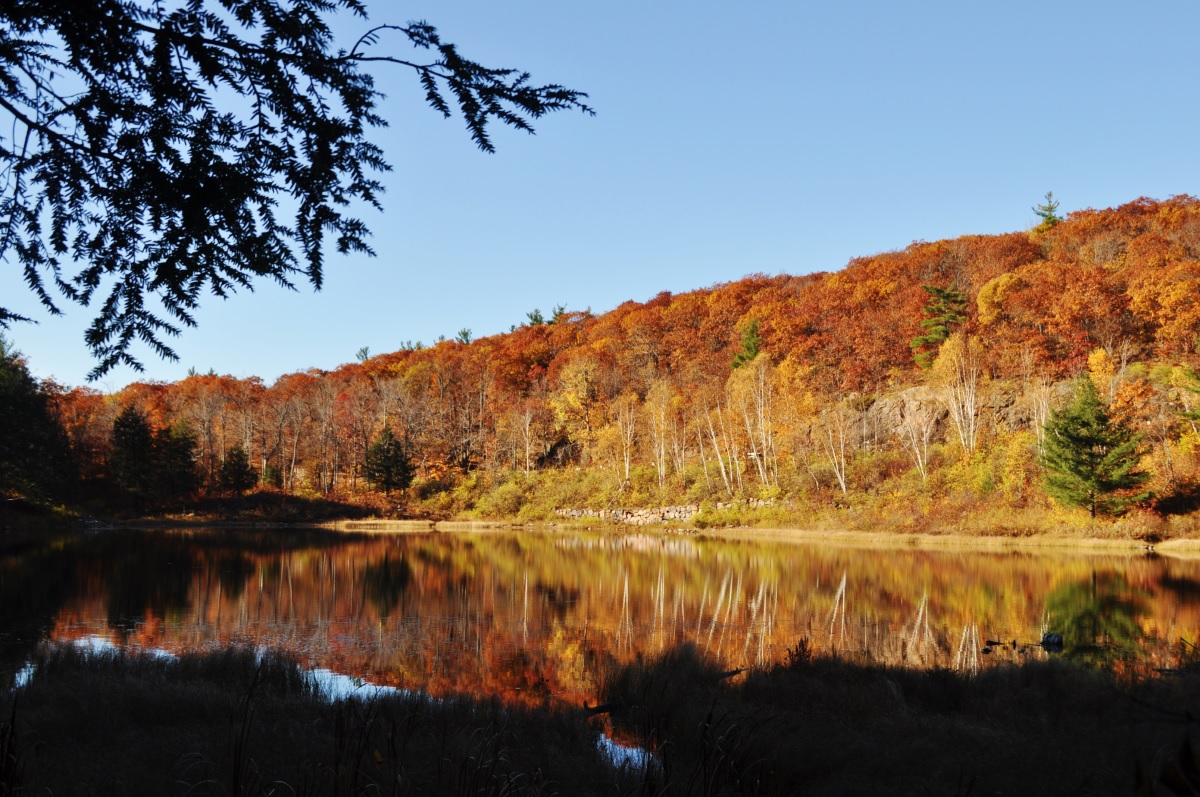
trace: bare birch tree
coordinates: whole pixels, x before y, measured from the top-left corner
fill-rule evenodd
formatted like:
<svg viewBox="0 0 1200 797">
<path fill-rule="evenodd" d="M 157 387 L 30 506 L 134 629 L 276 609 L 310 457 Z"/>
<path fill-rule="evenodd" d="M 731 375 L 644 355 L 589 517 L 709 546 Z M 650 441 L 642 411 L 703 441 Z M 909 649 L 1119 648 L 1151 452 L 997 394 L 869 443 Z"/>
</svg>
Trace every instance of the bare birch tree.
<svg viewBox="0 0 1200 797">
<path fill-rule="evenodd" d="M 900 440 L 903 447 L 913 461 L 923 482 L 928 479 L 929 447 L 936 429 L 939 413 L 936 407 L 929 403 L 906 399 L 901 408 L 901 422 L 894 433 Z"/>
<path fill-rule="evenodd" d="M 847 472 L 848 457 L 847 452 L 853 448 L 852 433 L 853 419 L 844 399 L 840 400 L 819 416 L 819 437 L 839 486 L 844 495 L 848 493 Z"/>
<path fill-rule="evenodd" d="M 759 353 L 752 361 L 733 371 L 727 382 L 726 388 L 731 407 L 735 407 L 741 416 L 750 448 L 747 456 L 754 461 L 761 482 L 765 485 L 778 484 L 777 462 L 773 413 L 773 386 L 774 370 L 767 355 Z"/>
<path fill-rule="evenodd" d="M 973 454 L 978 445 L 979 425 L 979 416 L 982 388 L 985 377 L 983 366 L 983 345 L 978 339 L 970 338 L 961 332 L 955 332 L 943 344 L 931 370 L 931 381 L 938 391 L 949 413 L 950 420 L 964 451 L 967 455 Z"/>
<path fill-rule="evenodd" d="M 660 490 L 664 488 L 668 473 L 668 459 L 674 423 L 674 392 L 668 382 L 662 379 L 654 381 L 647 393 L 644 405 L 644 411 L 647 418 L 658 485 Z"/>
</svg>

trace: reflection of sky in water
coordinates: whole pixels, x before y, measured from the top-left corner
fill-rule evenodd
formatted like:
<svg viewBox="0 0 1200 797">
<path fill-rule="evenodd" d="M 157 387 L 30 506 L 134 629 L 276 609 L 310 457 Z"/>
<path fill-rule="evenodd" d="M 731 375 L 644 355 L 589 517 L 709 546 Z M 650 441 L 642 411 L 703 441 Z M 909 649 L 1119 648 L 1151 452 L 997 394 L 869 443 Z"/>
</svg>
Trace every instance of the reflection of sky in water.
<svg viewBox="0 0 1200 797">
<path fill-rule="evenodd" d="M 353 699 L 369 700 L 378 696 L 393 695 L 413 695 L 411 691 L 373 684 L 361 678 L 318 667 L 304 671 L 306 675 L 317 687 L 321 696 L 330 701 Z M 115 653 L 121 650 L 120 646 L 107 638 L 93 633 L 65 643 L 87 654 Z M 36 666 L 29 661 L 17 672 L 14 683 L 15 688 L 20 688 L 28 684 L 36 674 Z M 178 656 L 168 651 L 160 649 L 138 649 L 138 653 L 160 659 L 175 660 Z"/>
<path fill-rule="evenodd" d="M 617 768 L 629 768 L 635 770 L 643 769 L 655 760 L 653 754 L 642 748 L 625 746 L 617 743 L 607 736 L 601 735 L 598 743 L 601 749 L 608 757 L 613 766 Z"/>
<path fill-rule="evenodd" d="M 16 672 L 14 679 L 14 688 L 19 689 L 28 684 L 34 674 L 35 668 L 33 664 L 26 664 Z"/>
<path fill-rule="evenodd" d="M 306 672 L 313 679 L 324 698 L 331 701 L 353 699 L 369 700 L 379 696 L 400 695 L 411 695 L 415 693 L 393 687 L 376 685 L 355 676 L 339 673 L 323 668 L 315 668 Z"/>
</svg>

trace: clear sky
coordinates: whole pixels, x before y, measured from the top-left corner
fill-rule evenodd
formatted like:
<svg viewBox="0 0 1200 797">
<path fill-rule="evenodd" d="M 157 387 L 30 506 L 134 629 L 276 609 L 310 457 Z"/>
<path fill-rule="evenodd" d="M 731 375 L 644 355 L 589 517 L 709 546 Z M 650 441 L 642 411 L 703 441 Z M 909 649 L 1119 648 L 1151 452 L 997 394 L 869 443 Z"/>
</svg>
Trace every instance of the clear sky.
<svg viewBox="0 0 1200 797">
<path fill-rule="evenodd" d="M 113 391 L 136 379 L 180 380 L 190 368 L 273 380 L 283 373 L 350 363 L 363 345 L 375 355 L 470 328 L 477 338 L 506 331 L 534 308 L 606 311 L 627 300 L 645 301 L 661 291 L 683 292 L 755 273 L 803 273 L 841 269 L 852 257 L 903 248 L 913 241 L 1027 229 L 1038 220 L 1031 209 L 1051 189 L 1064 211 L 1200 192 L 1200 2 L 806 2 L 802 0 L 537 2 L 367 0 L 373 23 L 425 19 L 476 61 L 531 71 L 535 83 L 555 82 L 588 92 L 597 117 L 561 112 L 541 121 L 536 136 L 495 131 L 496 155 L 477 151 L 457 118 L 447 121 L 426 107 L 412 75 L 391 67 L 377 73 L 390 126 L 374 134 L 393 164 L 382 213 L 366 212 L 378 257 L 331 257 L 323 291 L 288 291 L 264 282 L 255 292 L 202 303 L 198 325 L 173 342 L 181 360 L 166 363 L 141 350 L 147 372 L 114 371 L 94 386 Z M 36 375 L 79 386 L 92 366 L 82 336 L 91 314 L 74 306 L 63 319 L 40 313 L 9 262 L 0 264 L 1 304 L 41 319 L 7 332 Z M 354 38 L 362 24 L 348 19 L 341 29 Z"/>
</svg>

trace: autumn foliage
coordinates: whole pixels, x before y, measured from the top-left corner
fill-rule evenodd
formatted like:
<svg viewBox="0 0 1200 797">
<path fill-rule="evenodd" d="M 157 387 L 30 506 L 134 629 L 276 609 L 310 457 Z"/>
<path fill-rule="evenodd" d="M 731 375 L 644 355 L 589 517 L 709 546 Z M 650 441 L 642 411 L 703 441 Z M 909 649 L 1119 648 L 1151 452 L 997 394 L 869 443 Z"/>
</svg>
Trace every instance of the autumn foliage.
<svg viewBox="0 0 1200 797">
<path fill-rule="evenodd" d="M 56 392 L 54 404 L 89 478 L 105 476 L 109 430 L 122 407 L 135 406 L 156 429 L 184 424 L 195 438 L 197 466 L 208 489 L 218 489 L 223 462 L 236 446 L 245 451 L 262 488 L 363 500 L 374 492 L 362 469 L 372 441 L 387 427 L 410 455 L 416 478 L 402 513 L 543 516 L 563 506 L 655 505 L 761 497 L 796 506 L 885 505 L 890 494 L 956 502 L 966 512 L 985 505 L 1047 508 L 1038 464 L 1047 414 L 1070 397 L 1069 383 L 1098 363 L 1107 369 L 1100 395 L 1146 438 L 1146 459 L 1161 512 L 1188 513 L 1198 470 L 1194 413 L 1200 397 L 1192 372 L 1200 358 L 1200 200 L 1182 195 L 1165 201 L 1140 199 L 1115 209 L 1079 211 L 1038 230 L 914 243 L 903 250 L 854 259 L 839 271 L 799 276 L 758 274 L 682 294 L 662 293 L 643 303 L 629 301 L 604 314 L 562 312 L 487 338 L 407 348 L 336 368 L 288 374 L 269 386 L 258 380 L 199 374 L 173 384 L 136 384 L 108 397 L 85 388 Z M 918 368 L 911 343 L 929 325 L 930 292 L 952 289 L 966 297 L 965 316 L 947 342 L 925 347 L 929 369 Z M 745 334 L 754 330 L 758 356 L 746 358 Z"/>
</svg>

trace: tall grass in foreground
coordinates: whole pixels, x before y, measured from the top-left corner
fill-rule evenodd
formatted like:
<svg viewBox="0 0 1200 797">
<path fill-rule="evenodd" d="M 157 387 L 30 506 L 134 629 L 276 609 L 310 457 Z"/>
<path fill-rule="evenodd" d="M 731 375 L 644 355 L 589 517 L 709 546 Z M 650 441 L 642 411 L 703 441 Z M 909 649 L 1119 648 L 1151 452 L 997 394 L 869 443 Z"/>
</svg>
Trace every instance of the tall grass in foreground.
<svg viewBox="0 0 1200 797">
<path fill-rule="evenodd" d="M 725 674 L 687 646 L 606 673 L 601 711 L 551 704 L 540 711 L 504 707 L 493 701 L 398 695 L 328 702 L 294 663 L 236 650 L 172 660 L 110 653 L 88 655 L 68 648 L 40 654 L 29 685 L 0 699 L 0 795 L 457 795 L 1050 794 L 1190 794 L 1200 792 L 1192 741 L 1200 711 L 1200 667 L 1157 677 L 1132 677 L 1051 660 L 994 666 L 973 677 L 944 670 L 916 671 L 812 654 L 801 641 L 777 667 Z M 615 768 L 597 745 L 596 727 L 606 721 L 615 738 L 654 752 L 640 763 Z"/>
<path fill-rule="evenodd" d="M 802 642 L 775 668 L 730 677 L 702 660 L 692 648 L 678 648 L 660 659 L 626 667 L 612 674 L 604 690 L 616 729 L 657 752 L 660 766 L 646 772 L 648 791 L 665 794 L 895 794 L 899 795 L 1034 794 L 1200 794 L 1200 769 L 1194 762 L 1191 737 L 1200 735 L 1200 671 L 1187 670 L 1165 676 L 1134 679 L 1054 660 L 995 666 L 973 677 L 942 669 L 919 671 L 812 654 Z"/>
<path fill-rule="evenodd" d="M 506 708 L 493 701 L 461 699 L 434 700 L 418 695 L 384 695 L 329 702 L 299 667 L 284 658 L 238 650 L 172 659 L 116 653 L 86 654 L 68 647 L 41 652 L 30 684 L 0 699 L 0 744 L 10 740 L 0 772 L 0 795 L 207 795 L 610 794 L 623 789 L 622 779 L 596 745 L 597 733 L 576 712 L 548 711 L 542 713 Z"/>
</svg>

